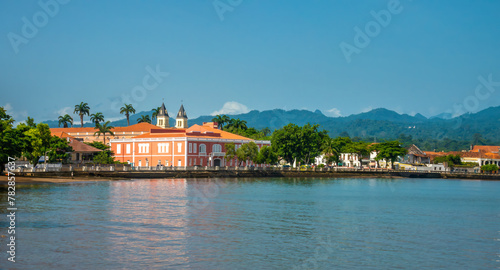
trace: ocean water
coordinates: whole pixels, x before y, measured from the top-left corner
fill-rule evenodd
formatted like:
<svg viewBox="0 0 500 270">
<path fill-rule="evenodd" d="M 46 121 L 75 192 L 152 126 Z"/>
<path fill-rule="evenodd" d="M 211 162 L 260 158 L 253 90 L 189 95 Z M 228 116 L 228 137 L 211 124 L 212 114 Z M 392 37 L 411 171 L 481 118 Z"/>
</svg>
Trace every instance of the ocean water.
<svg viewBox="0 0 500 270">
<path fill-rule="evenodd" d="M 16 223 L 16 263 L 7 262 L 7 237 L 0 238 L 0 269 L 423 269 L 500 269 L 500 182 L 427 179 L 269 179 L 256 179 L 163 179 L 91 182 L 18 186 L 16 200 L 18 209 Z M 1 210 L 0 235 L 7 235 L 6 190 L 0 190 Z"/>
</svg>

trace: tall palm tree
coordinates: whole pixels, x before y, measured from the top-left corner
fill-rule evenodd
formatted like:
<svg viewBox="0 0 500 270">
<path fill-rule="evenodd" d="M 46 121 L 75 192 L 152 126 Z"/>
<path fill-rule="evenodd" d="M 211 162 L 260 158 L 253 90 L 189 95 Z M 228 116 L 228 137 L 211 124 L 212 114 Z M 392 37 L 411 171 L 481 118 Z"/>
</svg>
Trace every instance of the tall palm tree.
<svg viewBox="0 0 500 270">
<path fill-rule="evenodd" d="M 135 114 L 136 112 L 137 111 L 133 108 L 132 104 L 124 104 L 124 106 L 120 108 L 120 114 L 125 114 L 127 119 L 127 125 L 130 125 L 129 119 L 130 113 Z"/>
<path fill-rule="evenodd" d="M 99 130 L 95 132 L 94 135 L 95 137 L 96 133 L 99 137 L 101 133 L 103 136 L 103 141 L 105 145 L 106 143 L 106 133 L 108 133 L 113 136 L 114 136 L 114 133 L 110 130 L 113 129 L 114 129 L 114 127 L 109 125 L 110 123 L 110 121 L 106 121 L 105 123 L 101 124 L 97 122 L 96 125 L 96 129 Z"/>
<path fill-rule="evenodd" d="M 152 111 L 153 111 L 151 119 L 153 121 L 156 119 L 159 113 L 160 107 L 156 107 L 158 108 L 153 108 Z"/>
<path fill-rule="evenodd" d="M 104 116 L 101 112 L 97 112 L 97 113 L 90 115 L 90 120 L 96 124 L 96 127 L 98 123 L 103 122 L 104 122 Z"/>
<path fill-rule="evenodd" d="M 223 126 L 231 120 L 227 115 L 216 115 L 212 120 L 213 122 L 217 122 L 220 129 L 223 129 Z"/>
<path fill-rule="evenodd" d="M 73 118 L 68 114 L 63 115 L 65 116 L 60 116 L 58 117 L 59 121 L 59 127 L 62 123 L 64 128 L 68 128 L 68 124 L 69 122 L 72 126 L 73 124 Z"/>
<path fill-rule="evenodd" d="M 90 111 L 90 106 L 89 108 L 88 103 L 81 102 L 80 104 L 76 105 L 75 104 L 75 108 L 74 113 L 78 114 L 80 117 L 81 123 L 81 127 L 83 127 L 83 119 L 84 115 L 89 115 Z"/>
<path fill-rule="evenodd" d="M 151 125 L 151 120 L 149 116 L 150 115 L 141 115 L 141 118 L 137 119 L 138 124 L 139 123 L 144 123 L 142 122 L 150 123 Z"/>
</svg>

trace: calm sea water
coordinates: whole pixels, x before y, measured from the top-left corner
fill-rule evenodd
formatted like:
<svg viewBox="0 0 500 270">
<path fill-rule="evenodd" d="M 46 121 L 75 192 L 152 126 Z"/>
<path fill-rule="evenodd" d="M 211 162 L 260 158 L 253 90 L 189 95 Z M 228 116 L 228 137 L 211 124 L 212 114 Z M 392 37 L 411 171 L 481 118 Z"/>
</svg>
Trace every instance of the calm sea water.
<svg viewBox="0 0 500 270">
<path fill-rule="evenodd" d="M 162 179 L 32 185 L 20 189 L 17 195 L 17 263 L 7 262 L 6 238 L 2 238 L 0 268 L 5 269 L 312 269 L 419 269 L 423 268 L 470 269 L 485 269 L 500 268 L 500 182 L 423 179 Z M 5 192 L 0 197 L 2 208 L 0 235 L 7 235 Z"/>
</svg>

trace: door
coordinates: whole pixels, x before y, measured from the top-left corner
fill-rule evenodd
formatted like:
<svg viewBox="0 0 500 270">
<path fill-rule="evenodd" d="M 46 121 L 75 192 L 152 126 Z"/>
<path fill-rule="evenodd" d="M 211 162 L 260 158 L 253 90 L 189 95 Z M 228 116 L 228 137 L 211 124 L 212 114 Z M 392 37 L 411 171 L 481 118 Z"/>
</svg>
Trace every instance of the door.
<svg viewBox="0 0 500 270">
<path fill-rule="evenodd" d="M 221 160 L 219 159 L 215 159 L 214 162 L 214 166 L 216 167 L 220 167 L 221 165 Z"/>
</svg>

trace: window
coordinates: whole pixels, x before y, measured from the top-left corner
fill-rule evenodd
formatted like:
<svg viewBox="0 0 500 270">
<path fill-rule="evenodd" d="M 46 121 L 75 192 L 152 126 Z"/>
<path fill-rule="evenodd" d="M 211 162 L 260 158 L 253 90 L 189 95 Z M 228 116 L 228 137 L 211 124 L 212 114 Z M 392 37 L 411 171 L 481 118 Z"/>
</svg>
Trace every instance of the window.
<svg viewBox="0 0 500 270">
<path fill-rule="evenodd" d="M 194 162 L 193 165 L 196 166 L 197 165 L 196 160 L 196 158 L 194 158 Z"/>
<path fill-rule="evenodd" d="M 178 162 L 178 166 L 182 166 L 182 162 L 179 158 Z"/>
<path fill-rule="evenodd" d="M 192 153 L 192 145 L 193 147 L 192 143 L 189 143 L 189 153 Z"/>
<path fill-rule="evenodd" d="M 163 125 L 163 119 L 159 119 L 159 125 Z"/>
<path fill-rule="evenodd" d="M 167 143 L 159 143 L 158 146 L 158 153 L 168 153 L 169 151 L 169 144 Z"/>
<path fill-rule="evenodd" d="M 121 154 L 121 144 L 117 144 L 117 154 Z"/>
<path fill-rule="evenodd" d="M 206 148 L 205 144 L 200 144 L 199 149 L 199 153 L 206 153 Z"/>
<path fill-rule="evenodd" d="M 194 153 L 197 153 L 197 144 L 195 143 L 193 143 L 193 147 Z"/>
<path fill-rule="evenodd" d="M 192 159 L 189 159 L 189 166 L 192 166 Z"/>
<path fill-rule="evenodd" d="M 220 144 L 214 144 L 212 147 L 212 152 L 214 152 L 218 153 L 222 152 L 222 149 Z"/>
<path fill-rule="evenodd" d="M 165 160 L 165 166 L 169 166 L 169 161 L 167 160 Z"/>
<path fill-rule="evenodd" d="M 203 166 L 203 158 L 200 158 L 200 165 Z"/>
<path fill-rule="evenodd" d="M 129 154 L 130 154 L 131 150 L 130 144 L 127 144 L 126 147 L 126 153 Z"/>
<path fill-rule="evenodd" d="M 178 148 L 178 152 L 181 153 L 182 151 L 182 143 L 179 143 L 177 144 Z"/>
<path fill-rule="evenodd" d="M 142 160 L 139 160 L 138 162 L 138 166 L 141 167 L 142 165 Z"/>
<path fill-rule="evenodd" d="M 149 153 L 149 144 L 145 143 L 140 144 L 138 145 L 139 149 L 139 153 Z"/>
</svg>

